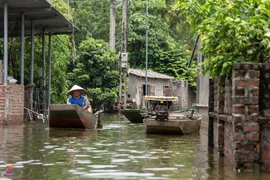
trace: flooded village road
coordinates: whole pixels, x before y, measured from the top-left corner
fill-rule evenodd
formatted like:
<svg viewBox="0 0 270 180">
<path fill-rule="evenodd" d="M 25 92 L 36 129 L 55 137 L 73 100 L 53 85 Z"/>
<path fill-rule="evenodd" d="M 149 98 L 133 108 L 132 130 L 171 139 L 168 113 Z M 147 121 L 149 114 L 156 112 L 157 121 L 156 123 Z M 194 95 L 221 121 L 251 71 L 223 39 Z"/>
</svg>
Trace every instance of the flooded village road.
<svg viewBox="0 0 270 180">
<path fill-rule="evenodd" d="M 219 159 L 215 150 L 207 148 L 207 125 L 203 124 L 199 134 L 179 136 L 171 135 L 147 135 L 144 131 L 143 124 L 132 124 L 122 117 L 115 115 L 109 115 L 103 114 L 101 118 L 104 129 L 100 130 L 50 129 L 47 123 L 38 122 L 19 125 L 0 127 L 0 180 L 13 179 L 49 180 L 98 179 L 165 179 L 175 180 L 184 179 L 231 179 L 270 179 L 270 173 L 239 172 L 233 171 L 231 164 L 222 158 Z M 11 164 L 13 168 L 7 168 L 7 164 Z"/>
</svg>

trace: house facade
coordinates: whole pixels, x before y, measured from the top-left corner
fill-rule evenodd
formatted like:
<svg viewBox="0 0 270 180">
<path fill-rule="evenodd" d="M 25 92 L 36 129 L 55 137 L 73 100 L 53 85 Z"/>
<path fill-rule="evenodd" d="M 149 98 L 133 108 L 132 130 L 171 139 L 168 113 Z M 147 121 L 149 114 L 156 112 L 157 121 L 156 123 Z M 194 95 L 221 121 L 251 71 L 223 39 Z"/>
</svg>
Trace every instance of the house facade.
<svg viewBox="0 0 270 180">
<path fill-rule="evenodd" d="M 138 109 L 144 107 L 144 101 L 143 97 L 146 95 L 155 96 L 177 96 L 179 101 L 175 104 L 172 108 L 182 109 L 188 107 L 192 102 L 192 94 L 190 89 L 189 91 L 188 82 L 182 80 L 178 81 L 173 81 L 173 78 L 174 77 L 159 73 L 149 70 L 147 72 L 147 94 L 146 91 L 146 70 L 132 69 L 128 69 L 128 86 L 127 95 L 128 99 L 136 103 Z"/>
</svg>

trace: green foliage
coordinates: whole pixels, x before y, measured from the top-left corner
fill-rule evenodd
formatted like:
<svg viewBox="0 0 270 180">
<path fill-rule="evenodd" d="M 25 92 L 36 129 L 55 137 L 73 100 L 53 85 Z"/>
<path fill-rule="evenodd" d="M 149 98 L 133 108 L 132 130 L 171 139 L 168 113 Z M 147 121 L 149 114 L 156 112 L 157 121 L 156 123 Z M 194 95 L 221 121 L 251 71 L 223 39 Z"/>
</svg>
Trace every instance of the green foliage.
<svg viewBox="0 0 270 180">
<path fill-rule="evenodd" d="M 78 44 L 82 41 L 87 37 L 92 37 L 96 39 L 102 39 L 107 42 L 109 42 L 110 17 L 110 0 L 95 1 L 89 0 L 82 0 L 78 1 L 71 1 L 71 6 L 74 7 L 74 19 L 75 25 L 79 28 L 79 32 L 76 33 L 76 41 Z M 121 16 L 117 16 L 117 22 L 121 22 Z M 119 10 L 121 9 L 120 7 Z M 120 27 L 122 26 L 117 26 Z"/>
<path fill-rule="evenodd" d="M 119 79 L 118 62 L 118 58 L 113 51 L 108 51 L 108 44 L 101 40 L 96 40 L 92 38 L 87 38 L 83 41 L 82 41 L 78 49 L 78 58 L 71 68 L 72 69 L 68 76 L 71 83 L 79 85 L 87 89 L 86 93 L 89 97 L 90 100 L 94 101 L 94 103 L 105 102 L 113 102 L 117 97 L 117 91 L 116 87 L 118 88 Z"/>
<path fill-rule="evenodd" d="M 67 18 L 70 18 L 71 21 L 73 18 L 73 13 L 74 9 L 70 7 L 70 12 L 68 15 L 68 4 L 66 2 L 68 1 L 64 0 L 51 0 L 50 3 L 59 11 Z M 71 3 L 72 0 L 70 0 Z"/>
<path fill-rule="evenodd" d="M 149 16 L 148 14 L 149 22 L 148 45 L 148 68 L 158 72 L 173 76 L 177 80 L 188 80 L 190 85 L 195 89 L 196 83 L 197 70 L 194 64 L 189 68 L 187 66 L 193 44 L 192 38 L 192 33 L 188 32 L 188 24 L 185 23 L 185 18 L 180 15 L 180 11 L 174 7 L 175 5 L 172 0 L 158 2 L 154 1 L 149 2 Z M 146 65 L 146 26 L 145 5 L 145 1 L 141 0 L 137 1 L 133 1 L 130 5 L 129 20 L 128 50 L 130 53 L 129 58 L 130 66 L 133 68 L 145 69 Z"/>
<path fill-rule="evenodd" d="M 210 72 L 212 77 L 220 76 L 224 78 L 229 78 L 231 74 L 232 66 L 235 62 L 239 62 L 243 61 L 248 62 L 270 62 L 270 56 L 270 1 L 252 0 L 245 1 L 241 0 L 232 1 L 226 0 L 199 0 L 183 1 L 177 0 L 179 7 L 188 15 L 188 21 L 199 35 L 201 33 L 202 41 L 202 51 L 206 57 L 203 65 L 205 69 L 205 72 Z"/>
</svg>

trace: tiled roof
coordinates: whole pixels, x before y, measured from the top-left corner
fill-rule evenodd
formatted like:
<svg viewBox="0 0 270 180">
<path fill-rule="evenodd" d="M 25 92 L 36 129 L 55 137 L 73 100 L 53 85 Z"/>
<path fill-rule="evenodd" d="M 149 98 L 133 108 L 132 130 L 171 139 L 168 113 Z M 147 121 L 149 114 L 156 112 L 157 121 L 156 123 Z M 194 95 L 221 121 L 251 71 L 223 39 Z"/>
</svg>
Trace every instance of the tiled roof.
<svg viewBox="0 0 270 180">
<path fill-rule="evenodd" d="M 172 78 L 174 77 L 170 76 L 163 74 L 151 71 L 152 70 L 147 70 L 147 77 L 150 78 L 165 79 L 174 79 Z M 146 77 L 146 70 L 134 69 L 129 69 L 128 72 L 128 74 L 132 74 L 139 77 Z"/>
</svg>

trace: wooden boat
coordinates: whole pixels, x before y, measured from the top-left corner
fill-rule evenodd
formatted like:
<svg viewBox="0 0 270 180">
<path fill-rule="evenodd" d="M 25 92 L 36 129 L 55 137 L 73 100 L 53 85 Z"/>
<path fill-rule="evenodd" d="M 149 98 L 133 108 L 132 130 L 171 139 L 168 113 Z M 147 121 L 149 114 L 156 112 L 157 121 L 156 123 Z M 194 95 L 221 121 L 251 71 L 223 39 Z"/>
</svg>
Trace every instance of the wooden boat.
<svg viewBox="0 0 270 180">
<path fill-rule="evenodd" d="M 56 128 L 76 128 L 91 129 L 95 129 L 97 124 L 97 119 L 95 115 L 91 113 L 90 113 L 85 109 L 77 105 L 65 104 L 50 104 L 48 110 L 48 117 L 49 127 Z"/>
<path fill-rule="evenodd" d="M 173 111 L 163 112 L 159 115 L 158 116 L 159 112 L 153 112 L 152 116 L 148 113 L 143 120 L 144 125 L 146 133 L 165 134 L 179 134 L 181 135 L 186 134 L 195 133 L 199 132 L 201 125 L 202 115 L 196 112 L 192 109 L 184 111 Z M 145 97 L 146 101 L 151 101 L 152 105 L 154 101 L 155 104 L 156 102 L 156 106 L 162 102 L 162 104 L 170 104 L 174 101 L 178 101 L 177 97 L 153 97 L 147 96 L 149 97 Z"/>
<path fill-rule="evenodd" d="M 145 117 L 141 114 L 141 110 L 139 109 L 121 109 L 120 112 L 122 114 L 132 123 L 143 123 L 143 118 Z"/>
</svg>

